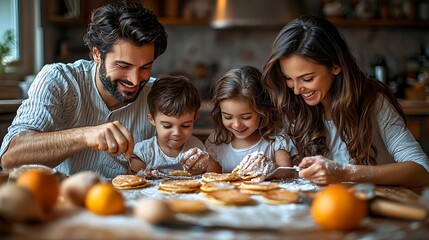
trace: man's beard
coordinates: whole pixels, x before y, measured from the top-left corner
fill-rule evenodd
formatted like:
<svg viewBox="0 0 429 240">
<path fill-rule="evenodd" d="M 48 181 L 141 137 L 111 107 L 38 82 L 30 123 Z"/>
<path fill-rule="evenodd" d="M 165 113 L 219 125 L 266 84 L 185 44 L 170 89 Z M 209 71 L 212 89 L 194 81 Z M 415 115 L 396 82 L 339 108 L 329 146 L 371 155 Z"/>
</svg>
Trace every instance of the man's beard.
<svg viewBox="0 0 429 240">
<path fill-rule="evenodd" d="M 113 80 L 109 77 L 107 76 L 104 61 L 104 59 L 101 59 L 101 61 L 99 71 L 99 77 L 101 82 L 107 91 L 114 97 L 123 103 L 130 103 L 136 100 L 147 81 L 146 80 L 142 86 L 141 86 L 137 92 L 124 92 L 122 93 L 118 91 L 118 87 L 119 82 L 122 82 L 128 85 L 132 85 L 132 83 L 127 80 L 123 80 L 119 79 Z"/>
</svg>

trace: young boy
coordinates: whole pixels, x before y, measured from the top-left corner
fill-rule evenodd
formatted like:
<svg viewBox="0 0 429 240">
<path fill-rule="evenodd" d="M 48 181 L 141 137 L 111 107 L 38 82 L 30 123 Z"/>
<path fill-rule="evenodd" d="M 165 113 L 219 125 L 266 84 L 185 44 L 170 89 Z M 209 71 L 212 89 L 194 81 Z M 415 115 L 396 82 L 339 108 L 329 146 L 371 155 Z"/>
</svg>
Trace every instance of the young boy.
<svg viewBox="0 0 429 240">
<path fill-rule="evenodd" d="M 141 170 L 147 169 L 180 170 L 186 170 L 192 174 L 199 174 L 208 171 L 220 172 L 220 166 L 217 162 L 210 158 L 202 141 L 196 137 L 192 135 L 194 123 L 198 117 L 198 113 L 201 103 L 198 91 L 191 81 L 185 77 L 181 76 L 171 76 L 167 75 L 156 80 L 152 87 L 147 99 L 149 107 L 149 113 L 147 117 L 151 124 L 156 128 L 157 134 L 152 138 L 136 143 L 132 157 L 130 160 L 130 167 L 129 172 L 134 174 Z"/>
</svg>

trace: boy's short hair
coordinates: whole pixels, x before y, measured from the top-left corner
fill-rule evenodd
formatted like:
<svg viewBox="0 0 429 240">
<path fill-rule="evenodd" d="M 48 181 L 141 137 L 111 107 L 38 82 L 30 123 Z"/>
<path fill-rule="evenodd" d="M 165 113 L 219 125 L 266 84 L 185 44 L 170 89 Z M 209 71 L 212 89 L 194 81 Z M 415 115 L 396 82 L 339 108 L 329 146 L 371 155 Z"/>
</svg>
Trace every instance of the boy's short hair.
<svg viewBox="0 0 429 240">
<path fill-rule="evenodd" d="M 154 83 L 148 95 L 148 104 L 150 113 L 154 118 L 156 114 L 161 113 L 170 116 L 181 116 L 186 113 L 191 112 L 197 113 L 201 105 L 200 96 L 198 90 L 188 78 L 183 76 L 177 76 L 165 75 L 158 78 Z"/>
</svg>

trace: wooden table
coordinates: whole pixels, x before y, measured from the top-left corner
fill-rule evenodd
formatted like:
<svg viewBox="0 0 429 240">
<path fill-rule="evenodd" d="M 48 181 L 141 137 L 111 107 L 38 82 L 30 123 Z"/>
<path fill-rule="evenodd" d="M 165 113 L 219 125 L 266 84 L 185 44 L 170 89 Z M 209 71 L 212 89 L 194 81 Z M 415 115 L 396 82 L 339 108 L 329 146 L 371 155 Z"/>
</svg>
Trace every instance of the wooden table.
<svg viewBox="0 0 429 240">
<path fill-rule="evenodd" d="M 211 211 L 205 214 L 198 215 L 186 214 L 177 214 L 176 217 L 183 223 L 178 225 L 151 225 L 133 216 L 132 207 L 136 200 L 142 197 L 150 197 L 166 199 L 173 198 L 198 199 L 205 200 L 201 194 L 182 194 L 166 195 L 157 192 L 159 180 L 149 180 L 150 184 L 149 188 L 121 191 L 127 200 L 127 211 L 123 214 L 104 217 L 95 215 L 83 208 L 73 207 L 63 202 L 59 203 L 46 222 L 39 224 L 33 224 L 9 226 L 3 226 L 3 232 L 0 236 L 12 239 L 163 239 L 314 239 L 427 239 L 429 235 L 429 221 L 409 221 L 370 216 L 366 218 L 361 224 L 359 228 L 351 232 L 329 231 L 322 230 L 314 223 L 310 214 L 310 206 L 302 203 L 279 205 L 270 205 L 266 203 L 257 195 L 252 196 L 258 204 L 252 206 L 228 207 L 209 205 Z M 302 190 L 316 190 L 320 188 L 302 179 L 296 179 L 289 182 L 282 182 L 279 186 L 293 191 Z"/>
</svg>

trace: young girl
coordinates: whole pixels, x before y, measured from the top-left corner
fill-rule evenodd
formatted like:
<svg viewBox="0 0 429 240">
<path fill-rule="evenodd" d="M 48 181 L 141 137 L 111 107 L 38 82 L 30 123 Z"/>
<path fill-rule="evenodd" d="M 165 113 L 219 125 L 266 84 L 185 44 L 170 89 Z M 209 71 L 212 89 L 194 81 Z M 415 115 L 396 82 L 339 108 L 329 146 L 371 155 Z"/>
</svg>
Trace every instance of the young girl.
<svg viewBox="0 0 429 240">
<path fill-rule="evenodd" d="M 418 187 L 429 185 L 429 160 L 406 126 L 404 113 L 394 96 L 386 85 L 376 80 L 367 78 L 350 52 L 347 45 L 337 28 L 327 20 L 316 16 L 303 16 L 291 22 L 281 30 L 273 44 L 272 52 L 265 66 L 262 80 L 265 88 L 269 93 L 275 107 L 272 111 L 276 111 L 283 121 L 283 127 L 294 142 L 302 159 L 299 167 L 309 167 L 299 172 L 299 176 L 320 184 L 328 184 L 338 182 L 369 182 L 386 185 L 400 185 L 408 187 Z"/>
<path fill-rule="evenodd" d="M 214 123 L 215 132 L 210 135 L 205 143 L 208 153 L 221 165 L 223 173 L 230 172 L 239 165 L 246 156 L 255 152 L 262 152 L 272 161 L 281 166 L 292 166 L 291 156 L 290 152 L 295 150 L 289 145 L 289 140 L 281 136 L 274 137 L 273 126 L 273 113 L 268 96 L 263 90 L 260 82 L 261 76 L 261 72 L 256 68 L 249 66 L 245 66 L 240 68 L 231 70 L 224 75 L 217 83 L 214 90 L 212 100 L 213 107 L 212 112 L 212 116 Z"/>
<path fill-rule="evenodd" d="M 189 79 L 182 76 L 164 76 L 157 79 L 153 85 L 147 99 L 149 107 L 148 119 L 152 125 L 156 127 L 157 135 L 149 139 L 135 144 L 134 153 L 130 161 L 130 172 L 135 173 L 140 170 L 149 169 L 158 169 L 179 170 L 184 169 L 193 174 L 198 174 L 207 171 L 214 171 L 220 172 L 220 166 L 213 160 L 209 158 L 204 145 L 198 138 L 192 135 L 193 127 L 201 103 L 198 91 Z"/>
</svg>

